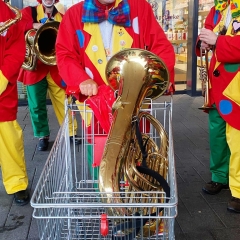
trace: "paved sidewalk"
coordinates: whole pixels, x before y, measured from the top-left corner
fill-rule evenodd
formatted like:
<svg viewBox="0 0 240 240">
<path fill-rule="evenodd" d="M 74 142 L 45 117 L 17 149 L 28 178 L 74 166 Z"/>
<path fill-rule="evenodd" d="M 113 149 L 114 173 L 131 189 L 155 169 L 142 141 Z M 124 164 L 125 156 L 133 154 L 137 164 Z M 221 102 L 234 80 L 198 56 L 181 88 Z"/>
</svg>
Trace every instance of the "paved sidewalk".
<svg viewBox="0 0 240 240">
<path fill-rule="evenodd" d="M 229 213 L 226 208 L 228 200 L 230 199 L 230 190 L 221 191 L 217 196 L 210 196 L 202 193 L 201 189 L 205 182 L 210 181 L 209 164 L 209 153 L 208 138 L 207 115 L 197 108 L 203 105 L 203 97 L 191 97 L 187 95 L 175 95 L 173 98 L 174 102 L 173 107 L 173 132 L 178 191 L 179 202 L 178 207 L 178 215 L 175 222 L 175 234 L 176 240 L 240 240 L 240 214 Z M 6 194 L 1 180 L 0 185 L 0 240 L 39 240 L 36 219 L 32 218 L 32 207 L 29 205 L 22 207 L 16 206 L 13 200 L 13 196 Z M 49 152 L 40 152 L 36 150 L 38 140 L 33 137 L 32 129 L 30 121 L 27 107 L 19 107 L 18 120 L 24 131 L 25 151 L 28 173 L 30 182 L 29 187 L 32 194 L 48 156 Z M 48 110 L 51 133 L 50 141 L 52 145 L 59 128 L 52 106 L 48 106 Z"/>
</svg>

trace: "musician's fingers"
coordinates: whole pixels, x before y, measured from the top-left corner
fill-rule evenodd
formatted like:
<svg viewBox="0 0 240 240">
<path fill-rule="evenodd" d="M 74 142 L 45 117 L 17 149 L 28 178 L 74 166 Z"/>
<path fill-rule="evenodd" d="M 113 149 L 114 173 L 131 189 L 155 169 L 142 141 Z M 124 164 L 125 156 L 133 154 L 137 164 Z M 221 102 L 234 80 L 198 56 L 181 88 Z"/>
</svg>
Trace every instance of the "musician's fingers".
<svg viewBox="0 0 240 240">
<path fill-rule="evenodd" d="M 208 45 L 206 42 L 202 41 L 201 43 L 201 47 L 207 47 Z"/>
<path fill-rule="evenodd" d="M 93 94 L 92 86 L 88 86 L 87 90 L 87 94 L 88 96 L 92 96 Z"/>
<path fill-rule="evenodd" d="M 34 29 L 38 29 L 44 24 L 40 23 L 33 23 L 33 27 Z"/>
<path fill-rule="evenodd" d="M 88 94 L 86 85 L 81 85 L 80 83 L 80 88 L 81 94 L 88 96 L 86 95 Z"/>
<path fill-rule="evenodd" d="M 90 79 L 91 80 L 87 80 L 83 82 L 79 85 L 81 93 L 84 95 L 89 96 L 96 95 L 98 91 L 98 85 L 94 81 Z"/>
<path fill-rule="evenodd" d="M 96 85 L 94 85 L 92 90 L 92 94 L 95 95 L 97 95 L 98 91 L 98 86 Z"/>
</svg>

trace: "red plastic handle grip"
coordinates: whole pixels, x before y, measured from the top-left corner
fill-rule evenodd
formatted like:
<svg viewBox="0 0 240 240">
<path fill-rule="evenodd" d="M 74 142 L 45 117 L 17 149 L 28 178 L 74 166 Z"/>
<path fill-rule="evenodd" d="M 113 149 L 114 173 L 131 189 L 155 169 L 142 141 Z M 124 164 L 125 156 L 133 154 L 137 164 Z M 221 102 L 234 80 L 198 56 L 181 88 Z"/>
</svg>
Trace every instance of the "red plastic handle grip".
<svg viewBox="0 0 240 240">
<path fill-rule="evenodd" d="M 101 217 L 101 229 L 100 229 L 102 237 L 103 236 L 107 236 L 109 232 L 109 226 L 107 216 L 107 214 L 102 214 Z"/>
</svg>

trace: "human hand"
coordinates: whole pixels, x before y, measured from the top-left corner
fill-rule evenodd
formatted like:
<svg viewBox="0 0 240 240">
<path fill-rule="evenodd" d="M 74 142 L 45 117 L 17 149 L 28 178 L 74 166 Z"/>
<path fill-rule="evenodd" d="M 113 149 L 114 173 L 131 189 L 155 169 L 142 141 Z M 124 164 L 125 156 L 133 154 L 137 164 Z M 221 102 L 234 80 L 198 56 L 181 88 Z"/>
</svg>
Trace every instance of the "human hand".
<svg viewBox="0 0 240 240">
<path fill-rule="evenodd" d="M 40 23 L 33 23 L 33 27 L 34 29 L 38 29 L 44 24 Z"/>
<path fill-rule="evenodd" d="M 211 46 L 205 42 L 201 41 L 201 49 L 204 50 L 210 50 Z"/>
<path fill-rule="evenodd" d="M 201 29 L 200 33 L 199 38 L 201 41 L 206 43 L 207 44 L 214 46 L 216 44 L 217 38 L 218 36 L 212 31 L 208 29 L 204 28 L 202 29 Z"/>
<path fill-rule="evenodd" d="M 93 80 L 92 79 L 88 79 L 81 83 L 80 84 L 79 86 L 81 93 L 82 94 L 86 96 L 92 96 L 97 94 L 98 92 L 98 87 L 97 83 Z"/>
<path fill-rule="evenodd" d="M 8 80 L 6 78 L 3 74 L 1 70 L 0 71 L 0 96 L 6 89 L 8 84 Z"/>
</svg>

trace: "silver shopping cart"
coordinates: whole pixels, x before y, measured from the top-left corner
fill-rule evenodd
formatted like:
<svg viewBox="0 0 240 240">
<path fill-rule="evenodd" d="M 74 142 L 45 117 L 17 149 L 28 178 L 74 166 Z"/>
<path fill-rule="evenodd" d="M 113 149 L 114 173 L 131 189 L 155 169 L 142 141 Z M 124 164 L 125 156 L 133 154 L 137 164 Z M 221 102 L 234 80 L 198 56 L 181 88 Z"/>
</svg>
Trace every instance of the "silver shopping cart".
<svg viewBox="0 0 240 240">
<path fill-rule="evenodd" d="M 94 122 L 93 112 L 86 103 L 79 104 L 73 103 L 67 104 L 73 122 L 82 125 L 81 132 L 82 144 L 78 146 L 70 144 L 68 124 L 69 120 L 69 114 L 66 114 L 66 118 L 59 131 L 34 192 L 31 201 L 31 205 L 34 209 L 33 213 L 33 217 L 37 219 L 40 239 L 44 240 L 51 239 L 64 239 L 95 240 L 102 239 L 106 240 L 163 239 L 174 239 L 174 221 L 177 214 L 177 190 L 174 158 L 172 128 L 172 97 L 167 97 L 168 101 L 158 102 L 148 101 L 148 107 L 141 110 L 147 111 L 161 122 L 168 135 L 169 146 L 168 149 L 168 168 L 166 180 L 170 188 L 169 196 L 163 191 L 130 191 L 128 180 L 124 179 L 119 183 L 121 186 L 121 191 L 112 195 L 112 199 L 109 200 L 105 194 L 100 192 L 98 182 L 99 164 L 107 137 L 107 134 L 98 127 L 98 122 Z M 142 132 L 146 131 L 149 136 L 157 142 L 159 137 L 154 129 L 150 125 L 150 129 L 146 130 L 147 123 L 143 121 L 142 128 Z M 125 209 L 132 214 L 112 214 L 117 209 Z M 153 202 L 153 198 L 161 200 Z"/>
</svg>

